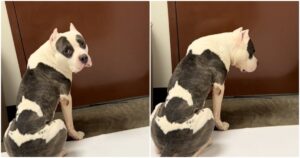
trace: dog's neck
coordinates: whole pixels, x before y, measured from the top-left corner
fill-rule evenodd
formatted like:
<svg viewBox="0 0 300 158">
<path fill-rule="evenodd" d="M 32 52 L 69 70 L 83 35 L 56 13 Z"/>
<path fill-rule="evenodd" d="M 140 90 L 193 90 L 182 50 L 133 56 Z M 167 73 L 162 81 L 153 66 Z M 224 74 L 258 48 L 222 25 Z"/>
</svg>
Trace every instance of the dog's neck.
<svg viewBox="0 0 300 158">
<path fill-rule="evenodd" d="M 62 74 L 71 81 L 72 81 L 72 72 L 68 65 L 68 63 L 64 62 L 59 62 L 55 57 L 55 53 L 52 47 L 51 46 L 49 41 L 47 41 L 38 49 L 31 55 L 28 61 L 28 68 L 31 69 L 35 68 L 38 64 L 39 63 L 43 63 L 53 68 Z"/>
<path fill-rule="evenodd" d="M 191 49 L 193 54 L 200 55 L 207 49 L 208 49 L 220 57 L 220 58 L 223 62 L 228 72 L 231 64 L 235 63 L 234 58 L 235 47 L 236 45 L 232 32 L 226 32 L 224 33 L 223 33 L 212 35 L 202 37 L 192 42 L 189 46 L 187 50 L 187 54 Z"/>
</svg>

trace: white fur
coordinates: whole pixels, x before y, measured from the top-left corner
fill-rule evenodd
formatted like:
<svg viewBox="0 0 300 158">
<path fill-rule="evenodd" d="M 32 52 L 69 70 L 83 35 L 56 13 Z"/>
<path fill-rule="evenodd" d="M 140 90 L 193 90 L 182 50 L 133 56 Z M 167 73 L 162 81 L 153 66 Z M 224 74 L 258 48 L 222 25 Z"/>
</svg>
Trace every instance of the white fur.
<svg viewBox="0 0 300 158">
<path fill-rule="evenodd" d="M 57 29 L 54 29 L 54 30 L 50 37 L 48 41 L 47 41 L 31 55 L 28 61 L 28 67 L 31 69 L 35 68 L 38 64 L 39 63 L 43 63 L 49 66 L 50 66 L 56 70 L 61 73 L 71 81 L 72 81 L 72 72 L 76 73 L 82 70 L 85 66 L 88 67 L 92 66 L 92 62 L 90 57 L 88 54 L 88 46 L 84 49 L 81 48 L 76 40 L 76 35 L 81 35 L 81 33 L 77 31 L 73 24 L 71 22 L 70 26 L 70 30 L 68 32 L 60 33 L 57 32 Z M 56 50 L 56 41 L 62 36 L 66 37 L 74 49 L 74 50 L 73 54 L 71 58 L 67 58 L 61 54 L 61 53 Z M 79 59 L 79 56 L 85 54 L 88 56 L 88 61 L 86 65 L 82 64 Z"/>
<path fill-rule="evenodd" d="M 51 42 L 47 41 L 38 49 L 31 55 L 28 61 L 28 67 L 31 69 L 35 69 L 33 68 L 37 67 L 38 63 L 43 63 L 53 68 L 57 71 L 61 73 L 67 78 L 71 81 L 72 81 L 72 72 L 67 63 L 63 62 L 58 62 L 61 60 L 57 60 L 55 56 L 55 54 L 56 52 L 51 48 L 50 43 Z"/>
<path fill-rule="evenodd" d="M 150 116 L 150 121 L 151 123 L 153 119 L 156 114 L 157 110 L 159 109 L 162 104 L 163 103 L 160 103 L 156 105 L 154 110 L 153 111 Z"/>
<path fill-rule="evenodd" d="M 215 82 L 213 84 L 213 88 L 216 88 L 220 91 L 224 91 L 224 83 L 222 84 Z"/>
<path fill-rule="evenodd" d="M 21 112 L 25 110 L 30 110 L 34 112 L 40 117 L 44 116 L 43 115 L 43 113 L 39 105 L 34 102 L 27 99 L 23 96 L 22 99 L 21 103 L 18 106 L 18 108 L 16 114 L 16 120 L 18 120 L 18 117 Z"/>
<path fill-rule="evenodd" d="M 74 49 L 74 51 L 72 57 L 69 59 L 67 61 L 72 71 L 76 73 L 82 70 L 84 66 L 80 61 L 79 58 L 80 55 L 86 54 L 88 57 L 88 64 L 92 65 L 91 59 L 89 55 L 88 54 L 88 46 L 87 44 L 85 49 L 80 48 L 79 44 L 78 43 L 76 40 L 76 35 L 82 35 L 76 30 L 71 30 L 71 27 L 69 32 L 61 33 L 60 32 L 59 36 L 65 36 L 69 42 L 70 42 Z M 62 55 L 59 53 L 57 53 L 57 55 Z"/>
<path fill-rule="evenodd" d="M 172 123 L 167 120 L 166 116 L 160 117 L 156 116 L 155 120 L 157 124 L 163 132 L 165 134 L 166 134 L 172 131 L 178 130 L 189 129 L 193 130 L 193 134 L 195 133 L 203 127 L 208 120 L 213 119 L 213 115 L 211 110 L 208 108 L 203 108 L 198 114 L 194 114 L 193 117 L 186 121 L 182 123 Z"/>
<path fill-rule="evenodd" d="M 166 99 L 167 100 L 165 104 L 166 107 L 167 105 L 169 100 L 173 98 L 174 97 L 178 97 L 186 101 L 187 101 L 188 105 L 191 106 L 193 105 L 193 102 L 191 93 L 189 93 L 189 91 L 185 89 L 178 84 L 178 82 L 177 80 L 173 88 L 170 90 Z"/>
<path fill-rule="evenodd" d="M 231 57 L 230 59 L 230 54 L 232 51 L 233 50 L 232 33 L 222 33 L 218 34 L 212 35 L 202 37 L 192 42 L 189 46 L 187 50 L 188 53 L 191 49 L 192 51 L 192 53 L 196 55 L 201 55 L 204 51 L 208 49 L 218 55 L 223 62 L 227 70 L 228 71 L 229 71 L 230 63 Z"/>
<path fill-rule="evenodd" d="M 65 99 L 69 101 L 70 99 L 71 101 L 71 94 L 69 93 L 68 95 L 64 94 L 61 94 L 60 96 L 60 100 Z"/>
<path fill-rule="evenodd" d="M 232 65 L 238 68 L 242 71 L 245 70 L 243 71 L 251 72 L 255 70 L 257 66 L 257 60 L 255 56 L 254 55 L 252 59 L 247 58 L 249 57 L 247 50 L 247 45 L 250 38 L 249 35 L 249 30 L 242 30 L 242 26 L 232 32 L 228 32 L 217 34 L 202 37 L 192 42 L 189 46 L 187 50 L 187 55 L 191 49 L 192 53 L 196 55 L 201 55 L 204 51 L 204 50 L 208 49 L 218 55 L 223 62 L 227 70 L 228 72 L 231 64 Z"/>
<path fill-rule="evenodd" d="M 249 60 L 247 60 L 247 65 L 245 70 L 248 72 L 252 72 L 256 70 L 257 66 L 257 62 L 258 62 L 256 57 L 253 56 L 253 58 Z"/>
<path fill-rule="evenodd" d="M 251 59 L 248 58 L 248 54 L 244 53 L 237 53 L 237 55 L 235 57 L 236 62 L 234 63 L 234 67 L 235 66 L 241 70 L 239 71 L 253 72 L 257 67 L 257 59 L 254 55 Z"/>
<path fill-rule="evenodd" d="M 61 129 L 66 129 L 65 125 L 63 121 L 59 119 L 52 121 L 48 126 L 48 124 L 42 129 L 34 134 L 21 134 L 17 128 L 15 131 L 8 131 L 8 135 L 19 147 L 24 143 L 33 140 L 40 139 L 44 139 L 46 142 L 47 143 L 53 138 L 54 138 Z"/>
</svg>

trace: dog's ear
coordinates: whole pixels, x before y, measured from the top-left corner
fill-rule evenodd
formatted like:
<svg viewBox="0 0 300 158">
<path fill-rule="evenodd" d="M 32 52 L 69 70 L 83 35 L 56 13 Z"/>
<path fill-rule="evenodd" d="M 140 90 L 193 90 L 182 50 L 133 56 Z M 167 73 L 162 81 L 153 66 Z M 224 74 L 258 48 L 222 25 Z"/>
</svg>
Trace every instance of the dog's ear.
<svg viewBox="0 0 300 158">
<path fill-rule="evenodd" d="M 249 42 L 248 41 L 250 37 L 249 36 L 249 31 L 248 29 L 244 30 L 242 30 L 242 27 L 239 28 L 233 31 L 235 39 L 236 39 L 237 43 L 245 42 Z"/>
<path fill-rule="evenodd" d="M 242 32 L 243 27 L 240 27 L 238 28 L 233 31 L 234 33 L 238 33 Z"/>
<path fill-rule="evenodd" d="M 77 31 L 78 32 L 74 25 L 72 24 L 74 23 L 70 23 L 70 29 L 68 30 L 73 31 Z"/>
<path fill-rule="evenodd" d="M 58 34 L 57 28 L 55 28 L 52 33 L 49 39 L 50 41 L 51 42 L 52 42 L 57 38 Z"/>
<path fill-rule="evenodd" d="M 244 41 L 248 42 L 249 38 L 250 38 L 249 35 L 249 31 L 247 28 L 245 31 L 244 29 L 241 33 L 241 37 L 242 41 Z"/>
</svg>

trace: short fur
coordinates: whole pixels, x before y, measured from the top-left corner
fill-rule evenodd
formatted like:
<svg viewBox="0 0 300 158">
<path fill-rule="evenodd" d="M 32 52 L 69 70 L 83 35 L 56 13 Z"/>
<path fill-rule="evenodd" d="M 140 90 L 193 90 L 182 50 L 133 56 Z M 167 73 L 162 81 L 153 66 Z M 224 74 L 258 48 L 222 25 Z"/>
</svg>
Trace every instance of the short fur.
<svg viewBox="0 0 300 158">
<path fill-rule="evenodd" d="M 161 153 L 161 156 L 193 156 L 200 149 L 208 145 L 215 125 L 220 129 L 225 130 L 228 128 L 227 123 L 221 122 L 219 114 L 220 106 L 224 91 L 224 83 L 231 64 L 243 70 L 251 72 L 256 70 L 257 60 L 254 56 L 254 46 L 248 35 L 248 30 L 244 31 L 240 28 L 232 32 L 224 33 L 202 37 L 194 41 L 188 48 L 187 54 L 176 67 L 169 82 L 168 89 L 168 95 L 165 102 L 157 105 L 151 116 L 151 132 L 154 143 Z M 210 109 L 204 107 L 206 98 L 213 88 L 214 115 Z"/>
<path fill-rule="evenodd" d="M 11 121 L 4 135 L 4 145 L 9 156 L 62 156 L 63 147 L 66 141 L 68 132 L 74 139 L 81 139 L 85 135 L 81 132 L 78 132 L 74 129 L 73 124 L 71 109 L 72 106 L 70 96 L 72 76 L 72 72 L 79 72 L 84 66 L 91 67 L 91 60 L 88 54 L 88 50 L 83 38 L 71 23 L 70 27 L 70 31 L 59 34 L 56 28 L 49 39 L 39 49 L 30 56 L 27 69 L 20 84 L 17 99 L 17 111 L 16 118 Z M 66 124 L 60 119 L 54 120 L 54 115 L 59 102 L 61 102 L 63 114 L 66 119 Z M 88 63 L 80 63 L 80 56 L 84 54 L 88 57 Z M 67 99 L 67 103 L 62 101 Z"/>
</svg>

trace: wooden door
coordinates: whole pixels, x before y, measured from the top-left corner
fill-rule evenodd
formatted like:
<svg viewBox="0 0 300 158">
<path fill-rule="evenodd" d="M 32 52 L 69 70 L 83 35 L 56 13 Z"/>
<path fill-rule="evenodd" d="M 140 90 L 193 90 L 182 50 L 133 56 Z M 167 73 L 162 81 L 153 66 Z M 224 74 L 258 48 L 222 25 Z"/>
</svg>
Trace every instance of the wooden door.
<svg viewBox="0 0 300 158">
<path fill-rule="evenodd" d="M 169 10 L 171 41 L 172 61 L 173 69 L 186 53 L 187 46 L 194 40 L 202 36 L 216 33 L 232 31 L 241 26 L 250 30 L 250 36 L 255 44 L 256 52 L 256 56 L 259 61 L 259 65 L 256 71 L 252 73 L 242 73 L 235 68 L 231 68 L 230 72 L 226 81 L 226 90 L 225 95 L 235 96 L 241 95 L 275 94 L 284 93 L 298 93 L 298 51 L 299 53 L 298 44 L 298 31 L 299 27 L 298 22 L 298 2 L 169 2 L 168 6 Z"/>
<path fill-rule="evenodd" d="M 94 65 L 73 76 L 72 92 L 73 100 L 75 106 L 91 104 L 113 100 L 148 95 L 149 71 L 149 6 L 148 2 L 6 2 L 7 7 L 20 67 L 21 73 L 25 71 L 28 58 L 35 50 L 47 40 L 55 27 L 57 27 L 59 32 L 68 31 L 70 22 L 73 22 L 76 27 L 83 35 L 89 47 L 89 51 Z"/>
</svg>

